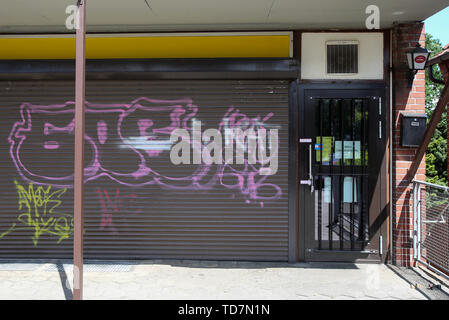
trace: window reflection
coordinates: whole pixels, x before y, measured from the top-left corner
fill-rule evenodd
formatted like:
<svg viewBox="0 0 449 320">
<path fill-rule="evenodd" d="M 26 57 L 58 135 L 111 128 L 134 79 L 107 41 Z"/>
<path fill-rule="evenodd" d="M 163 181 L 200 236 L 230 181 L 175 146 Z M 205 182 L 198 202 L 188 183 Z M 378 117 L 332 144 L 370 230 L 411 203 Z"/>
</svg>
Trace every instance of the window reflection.
<svg viewBox="0 0 449 320">
<path fill-rule="evenodd" d="M 367 178 L 360 176 L 356 177 L 352 176 L 322 176 L 316 178 L 318 188 L 315 192 L 315 240 L 320 239 L 326 241 L 331 239 L 335 241 L 339 240 L 341 235 L 342 239 L 347 241 L 351 239 L 351 234 L 353 234 L 353 239 L 357 241 L 365 241 L 367 233 L 367 220 L 366 207 L 363 211 L 363 206 L 367 203 L 367 199 L 362 198 L 367 195 L 362 193 L 363 187 L 367 188 Z M 364 231 L 362 226 L 366 226 Z"/>
<path fill-rule="evenodd" d="M 368 164 L 367 131 L 367 119 L 368 111 L 363 109 L 363 100 L 324 99 L 318 101 L 316 106 L 317 112 L 315 127 L 315 162 L 322 165 L 354 165 L 359 166 Z"/>
</svg>

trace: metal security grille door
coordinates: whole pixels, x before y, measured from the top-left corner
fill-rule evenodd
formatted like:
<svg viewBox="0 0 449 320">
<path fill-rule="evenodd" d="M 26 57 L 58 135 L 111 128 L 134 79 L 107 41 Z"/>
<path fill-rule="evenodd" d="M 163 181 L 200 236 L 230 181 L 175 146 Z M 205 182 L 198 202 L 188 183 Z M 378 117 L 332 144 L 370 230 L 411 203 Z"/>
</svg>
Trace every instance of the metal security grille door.
<svg viewBox="0 0 449 320">
<path fill-rule="evenodd" d="M 305 106 L 305 126 L 306 138 L 300 139 L 300 147 L 307 156 L 304 164 L 307 168 L 305 176 L 301 177 L 300 183 L 305 193 L 306 205 L 306 255 L 309 259 L 351 260 L 358 259 L 379 253 L 378 239 L 374 238 L 375 231 L 372 224 L 380 214 L 380 199 L 376 193 L 376 181 L 378 170 L 379 155 L 383 140 L 383 124 L 381 96 L 364 96 L 353 92 L 352 96 L 347 94 L 324 96 L 308 96 Z"/>
<path fill-rule="evenodd" d="M 315 195 L 315 209 L 316 213 L 315 230 L 319 250 L 324 248 L 334 250 L 334 240 L 338 241 L 337 248 L 341 250 L 346 248 L 363 250 L 367 241 L 368 213 L 367 207 L 368 197 L 368 141 L 367 137 L 368 121 L 368 101 L 364 99 L 316 99 L 317 114 L 315 120 L 315 144 L 313 149 L 315 153 L 315 160 L 313 164 Z"/>
<path fill-rule="evenodd" d="M 85 257 L 100 259 L 167 258 L 196 259 L 287 261 L 289 245 L 288 190 L 288 81 L 88 81 L 86 86 L 85 189 Z M 2 159 L 0 166 L 0 258 L 70 258 L 72 254 L 73 212 L 73 152 L 74 84 L 70 81 L 0 81 L 0 144 Z M 176 165 L 170 160 L 171 131 L 182 129 L 191 134 L 193 121 L 201 123 L 201 134 L 212 128 L 222 133 L 227 129 L 277 130 L 279 139 L 277 170 L 271 175 L 260 175 L 261 163 L 249 163 L 247 153 L 243 164 L 208 164 L 204 162 Z M 267 140 L 267 155 L 271 151 Z"/>
</svg>

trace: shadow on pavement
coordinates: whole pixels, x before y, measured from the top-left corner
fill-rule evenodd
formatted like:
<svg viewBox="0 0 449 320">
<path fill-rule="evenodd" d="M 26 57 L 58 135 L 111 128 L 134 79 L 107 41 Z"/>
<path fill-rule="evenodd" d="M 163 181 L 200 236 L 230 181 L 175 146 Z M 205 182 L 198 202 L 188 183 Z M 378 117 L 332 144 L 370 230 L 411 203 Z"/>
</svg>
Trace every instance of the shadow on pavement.
<svg viewBox="0 0 449 320">
<path fill-rule="evenodd" d="M 449 300 L 449 295 L 445 292 L 441 290 L 437 289 L 430 289 L 428 285 L 433 285 L 434 283 L 426 279 L 421 275 L 417 272 L 411 268 L 409 268 L 402 270 L 396 267 L 390 265 L 386 266 L 399 277 L 424 296 L 427 300 Z"/>
<path fill-rule="evenodd" d="M 85 259 L 84 263 L 86 267 L 93 266 L 107 266 L 122 265 L 126 266 L 143 265 L 167 265 L 175 267 L 196 268 L 214 268 L 219 269 L 223 268 L 230 269 L 254 269 L 277 268 L 318 269 L 342 269 L 355 270 L 359 269 L 356 264 L 352 263 L 334 262 L 315 262 L 299 263 L 277 262 L 242 261 L 222 261 L 200 260 L 168 259 L 134 260 L 101 260 Z M 65 264 L 71 264 L 74 262 L 68 259 L 30 260 L 0 260 L 0 265 L 5 264 L 17 263 L 28 264 L 54 264 L 59 272 L 62 280 L 67 278 L 63 266 Z"/>
<path fill-rule="evenodd" d="M 59 262 L 56 265 L 60 278 L 60 279 L 64 294 L 66 300 L 73 300 L 73 294 L 71 290 L 68 286 L 68 280 L 66 272 L 65 272 L 63 264 Z"/>
<path fill-rule="evenodd" d="M 176 267 L 195 268 L 214 268 L 219 269 L 223 268 L 230 269 L 254 269 L 277 268 L 314 269 L 348 269 L 355 270 L 359 269 L 354 263 L 338 263 L 320 262 L 298 263 L 276 262 L 266 262 L 224 261 L 190 260 L 144 260 L 137 263 L 141 265 L 168 265 Z"/>
</svg>

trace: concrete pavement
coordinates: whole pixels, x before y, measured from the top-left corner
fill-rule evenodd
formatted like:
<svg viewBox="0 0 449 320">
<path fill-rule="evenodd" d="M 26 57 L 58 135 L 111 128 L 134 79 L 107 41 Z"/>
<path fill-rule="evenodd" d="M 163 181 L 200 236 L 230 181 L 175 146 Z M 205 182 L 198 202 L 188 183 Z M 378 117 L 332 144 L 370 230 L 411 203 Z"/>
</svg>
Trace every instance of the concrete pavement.
<svg viewBox="0 0 449 320">
<path fill-rule="evenodd" d="M 116 261 L 112 262 L 98 261 L 90 261 L 85 264 L 84 279 L 84 299 L 163 299 L 176 300 L 180 299 L 195 300 L 206 299 L 234 300 L 253 299 L 258 300 L 275 299 L 299 300 L 309 299 L 447 299 L 449 296 L 445 290 L 428 290 L 429 279 L 423 278 L 415 272 L 385 265 L 329 263 L 301 263 L 293 264 L 281 263 L 225 262 L 174 260 L 152 260 L 150 261 Z M 73 267 L 69 261 L 5 261 L 0 263 L 0 299 L 72 299 L 71 290 L 73 275 Z"/>
</svg>

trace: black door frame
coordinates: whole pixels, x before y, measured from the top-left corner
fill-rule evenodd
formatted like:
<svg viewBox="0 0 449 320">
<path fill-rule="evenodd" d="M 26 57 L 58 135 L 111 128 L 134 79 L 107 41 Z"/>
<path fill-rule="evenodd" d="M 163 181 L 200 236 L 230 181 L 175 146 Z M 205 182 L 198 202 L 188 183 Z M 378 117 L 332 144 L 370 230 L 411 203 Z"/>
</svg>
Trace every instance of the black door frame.
<svg viewBox="0 0 449 320">
<path fill-rule="evenodd" d="M 353 83 L 349 82 L 332 82 L 306 83 L 297 81 L 292 83 L 290 90 L 290 117 L 291 121 L 289 155 L 290 153 L 289 170 L 290 174 L 289 185 L 290 190 L 289 205 L 290 211 L 295 207 L 295 215 L 291 214 L 292 222 L 289 226 L 294 228 L 297 243 L 296 252 L 289 251 L 290 262 L 295 254 L 296 261 L 323 261 L 346 262 L 383 262 L 387 253 L 387 218 L 389 213 L 387 187 L 388 180 L 387 169 L 387 144 L 389 128 L 389 118 L 386 97 L 386 83 L 382 81 L 366 81 Z M 378 214 L 370 216 L 370 227 L 369 231 L 370 241 L 375 239 L 380 241 L 376 253 L 349 252 L 313 252 L 313 258 L 306 252 L 306 226 L 305 211 L 310 210 L 311 204 L 306 202 L 304 189 L 309 186 L 300 186 L 299 180 L 305 176 L 304 167 L 301 163 L 307 163 L 306 154 L 299 152 L 299 137 L 305 137 L 304 115 L 306 96 L 318 93 L 322 94 L 337 92 L 344 94 L 355 93 L 360 96 L 377 96 L 382 98 L 382 137 L 380 141 L 378 176 L 368 178 L 377 180 L 375 189 L 376 197 L 380 200 L 376 210 Z M 290 232 L 291 240 L 293 239 L 292 232 Z M 295 194 L 291 191 L 295 189 Z"/>
</svg>

